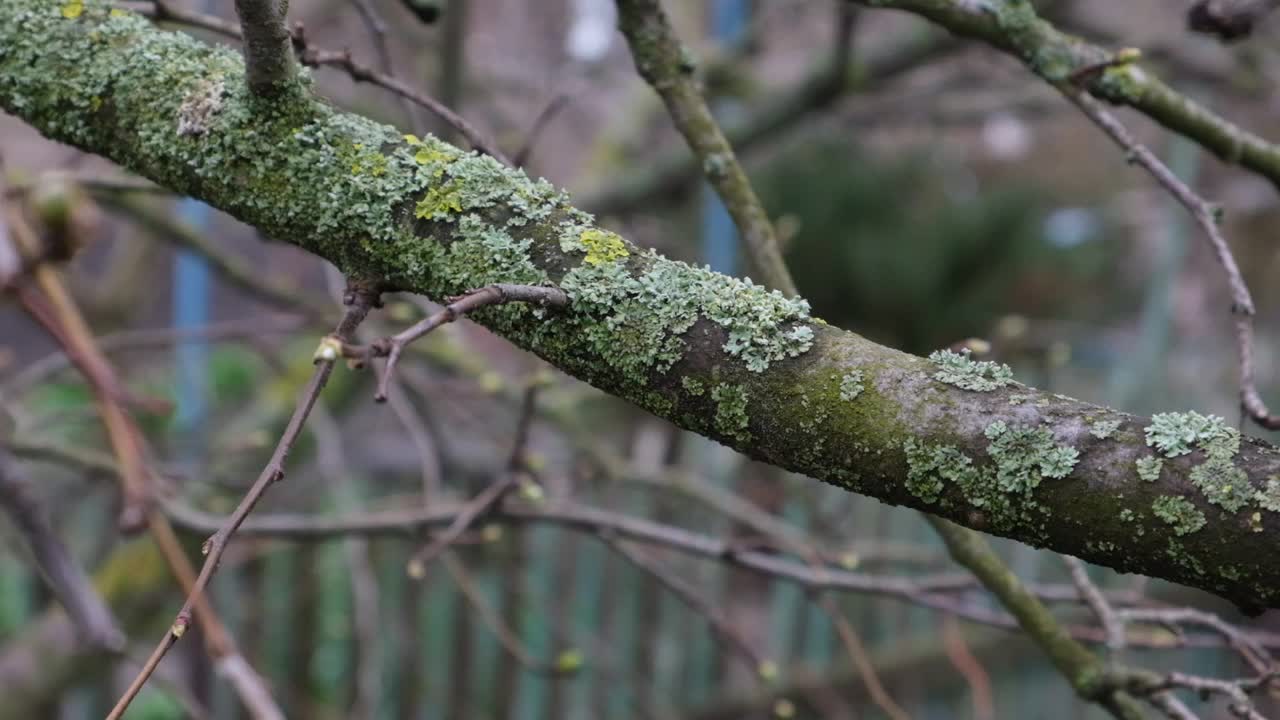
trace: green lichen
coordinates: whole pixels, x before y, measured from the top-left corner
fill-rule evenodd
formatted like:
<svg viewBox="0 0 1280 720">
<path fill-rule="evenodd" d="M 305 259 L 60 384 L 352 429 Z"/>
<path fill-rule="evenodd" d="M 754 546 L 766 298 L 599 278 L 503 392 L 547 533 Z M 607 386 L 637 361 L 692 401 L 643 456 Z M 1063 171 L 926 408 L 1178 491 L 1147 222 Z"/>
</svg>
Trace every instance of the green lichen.
<svg viewBox="0 0 1280 720">
<path fill-rule="evenodd" d="M 702 396 L 705 392 L 705 387 L 701 381 L 689 376 L 685 376 L 681 378 L 682 387 L 689 393 L 694 396 Z"/>
<path fill-rule="evenodd" d="M 774 362 L 799 355 L 811 348 L 814 332 L 804 321 L 808 319 L 808 302 L 738 280 L 649 253 L 640 258 L 645 268 L 638 276 L 618 261 L 596 265 L 584 263 L 567 272 L 561 283 L 577 314 L 594 320 L 583 327 L 584 341 L 613 367 L 635 382 L 644 383 L 650 371 L 664 372 L 683 356 L 686 345 L 683 336 L 702 317 L 726 330 L 723 352 L 742 361 L 749 371 L 762 372 Z M 576 237 L 582 232 L 573 227 L 568 231 Z"/>
<path fill-rule="evenodd" d="M 1222 418 L 1214 415 L 1205 416 L 1193 411 L 1182 413 L 1162 413 L 1153 416 L 1151 424 L 1145 428 L 1147 445 L 1155 448 L 1168 458 L 1189 454 L 1195 446 L 1207 446 L 1227 440 L 1233 431 Z"/>
<path fill-rule="evenodd" d="M 1246 472 L 1234 464 L 1231 458 L 1213 455 L 1209 459 L 1193 468 L 1190 474 L 1191 481 L 1211 503 L 1222 507 L 1229 512 L 1236 512 L 1249 503 L 1254 497 L 1254 491 Z"/>
<path fill-rule="evenodd" d="M 1280 476 L 1272 475 L 1267 478 L 1264 488 L 1255 492 L 1254 498 L 1260 507 L 1271 512 L 1280 513 Z"/>
<path fill-rule="evenodd" d="M 842 400 L 851 401 L 855 399 L 861 394 L 864 389 L 863 380 L 863 375 L 861 371 L 856 370 L 845 374 L 841 379 L 839 396 Z"/>
<path fill-rule="evenodd" d="M 1031 394 L 1013 394 L 1008 397 L 1008 402 L 1010 405 L 1017 406 L 1021 405 L 1035 399 L 1035 396 Z"/>
<path fill-rule="evenodd" d="M 1138 458 L 1135 463 L 1137 472 L 1139 478 L 1147 482 L 1157 482 L 1164 462 L 1163 458 L 1153 456 Z"/>
<path fill-rule="evenodd" d="M 1154 515 L 1173 527 L 1175 534 L 1179 536 L 1183 536 L 1196 532 L 1206 524 L 1206 519 L 1202 512 L 1192 503 L 1184 498 L 1175 496 L 1162 495 L 1153 501 L 1152 508 Z"/>
<path fill-rule="evenodd" d="M 1090 426 L 1090 434 L 1099 439 L 1106 439 L 1112 436 L 1121 424 L 1121 420 L 1102 420 L 1094 422 Z"/>
<path fill-rule="evenodd" d="M 1120 521 L 1127 523 L 1135 521 L 1137 518 L 1136 513 L 1132 509 L 1124 508 L 1119 514 Z"/>
<path fill-rule="evenodd" d="M 980 472 L 971 459 L 954 446 L 929 444 L 909 439 L 903 445 L 908 464 L 908 472 L 905 485 L 910 492 L 926 504 L 933 504 L 938 501 L 948 482 L 954 483 L 962 488 L 970 488 L 977 484 Z"/>
<path fill-rule="evenodd" d="M 745 443 L 751 441 L 751 435 L 748 430 L 749 418 L 747 412 L 748 390 L 742 385 L 724 383 L 712 388 L 711 397 L 716 403 L 715 427 L 721 433 Z"/>
<path fill-rule="evenodd" d="M 991 441 L 987 449 L 996 466 L 996 480 L 999 487 L 1006 492 L 1029 492 L 1037 487 L 1043 479 L 1063 478 L 1069 475 L 1078 460 L 1078 451 L 1071 447 L 1057 444 L 1048 430 L 1041 427 L 1008 427 L 1004 421 L 995 421 L 985 428 L 985 435 Z"/>
<path fill-rule="evenodd" d="M 593 266 L 616 262 L 625 258 L 630 255 L 622 238 L 615 233 L 597 228 L 591 228 L 581 231 L 575 241 L 561 241 L 561 248 L 566 252 L 577 250 L 585 253 L 584 263 Z"/>
<path fill-rule="evenodd" d="M 931 354 L 928 359 L 940 368 L 933 377 L 944 383 L 967 390 L 982 392 L 992 391 L 1014 382 L 1012 372 L 1009 366 L 988 361 L 975 361 L 970 358 L 967 350 L 957 353 L 950 350 L 940 350 Z"/>
<path fill-rule="evenodd" d="M 1181 413 L 1167 413 L 1153 416 L 1151 425 L 1146 428 L 1147 443 L 1169 457 L 1188 454 L 1195 449 L 1203 450 L 1206 456 L 1205 461 L 1193 467 L 1190 473 L 1190 480 L 1203 494 L 1208 501 L 1230 512 L 1237 512 L 1254 499 L 1255 494 L 1246 472 L 1235 464 L 1234 459 L 1240 447 L 1240 433 L 1218 416 L 1206 416 L 1193 412 Z"/>
</svg>

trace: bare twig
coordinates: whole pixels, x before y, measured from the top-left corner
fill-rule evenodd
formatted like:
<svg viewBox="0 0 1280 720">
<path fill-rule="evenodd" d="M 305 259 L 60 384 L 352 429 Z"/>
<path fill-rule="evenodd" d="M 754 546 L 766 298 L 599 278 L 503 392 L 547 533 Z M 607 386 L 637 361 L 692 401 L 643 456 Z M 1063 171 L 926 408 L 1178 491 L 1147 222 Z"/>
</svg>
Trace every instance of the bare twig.
<svg viewBox="0 0 1280 720">
<path fill-rule="evenodd" d="M 741 656 L 754 676 L 767 683 L 776 679 L 778 669 L 775 663 L 761 656 L 740 631 L 686 581 L 668 571 L 645 554 L 629 546 L 610 532 L 597 533 L 603 543 L 638 569 L 652 577 L 680 600 L 695 613 L 705 618 L 719 636 Z"/>
<path fill-rule="evenodd" d="M 1125 641 L 1124 624 L 1098 588 L 1089 577 L 1085 564 L 1077 558 L 1063 555 L 1062 558 L 1067 567 L 1072 580 L 1079 591 L 1082 598 L 1096 616 L 1106 632 L 1106 644 L 1111 653 L 1117 653 L 1123 648 Z"/>
<path fill-rule="evenodd" d="M 557 93 L 543 108 L 538 114 L 527 132 L 520 148 L 513 157 L 511 163 L 516 167 L 525 167 L 542 133 L 560 111 L 568 106 L 573 97 L 571 93 L 563 91 Z"/>
<path fill-rule="evenodd" d="M 503 649 L 526 670 L 537 674 L 552 675 L 562 675 L 575 673 L 578 668 L 571 666 L 562 666 L 553 659 L 547 660 L 536 658 L 505 623 L 502 618 L 484 599 L 464 567 L 451 552 L 447 551 L 442 554 L 441 560 L 450 576 L 458 587 L 468 605 L 499 642 Z"/>
<path fill-rule="evenodd" d="M 333 370 L 334 359 L 328 359 L 318 353 L 312 378 L 301 394 L 292 416 L 265 468 L 224 524 L 204 544 L 205 561 L 171 627 L 113 709 L 107 720 L 119 720 L 164 656 L 191 624 L 192 609 L 201 598 L 230 539 L 269 487 L 284 477 L 284 461 L 300 435 L 305 422 Z M 378 291 L 358 286 L 351 291 L 347 310 L 333 335 L 339 338 L 347 338 L 377 302 Z"/>
<path fill-rule="evenodd" d="M 832 621 L 839 637 L 862 680 L 872 701 L 892 720 L 910 720 L 911 716 L 895 701 L 881 682 L 869 653 L 851 624 L 831 599 L 824 596 L 817 596 L 814 601 Z"/>
<path fill-rule="evenodd" d="M 550 287 L 502 284 L 494 284 L 450 299 L 448 304 L 441 310 L 398 334 L 378 340 L 366 346 L 352 345 L 344 341 L 336 343 L 342 356 L 360 363 L 365 363 L 374 358 L 386 357 L 386 363 L 378 383 L 375 399 L 381 402 L 386 400 L 388 393 L 388 384 L 405 346 L 422 337 L 443 325 L 454 321 L 470 312 L 483 307 L 511 302 L 522 302 L 550 308 L 562 308 L 568 306 L 568 298 L 562 290 Z"/>
<path fill-rule="evenodd" d="M 91 645 L 115 652 L 123 651 L 126 638 L 109 609 L 93 587 L 92 583 L 56 534 L 43 508 L 18 473 L 18 469 L 5 449 L 0 446 L 0 504 L 29 547 L 35 563 L 51 592 L 66 610 L 68 615 Z"/>
<path fill-rule="evenodd" d="M 742 236 L 743 243 L 754 267 L 765 284 L 794 297 L 798 292 L 782 257 L 773 226 L 737 158 L 703 96 L 694 77 L 695 69 L 658 0 L 618 0 L 619 27 L 628 41 L 638 71 L 661 97 L 676 127 L 701 161 L 705 175 L 720 197 Z"/>
<path fill-rule="evenodd" d="M 953 616 L 949 615 L 943 618 L 941 625 L 941 638 L 944 649 L 949 659 L 970 687 L 972 694 L 973 717 L 977 720 L 993 720 L 996 716 L 990 675 L 967 645 L 958 620 Z"/>
<path fill-rule="evenodd" d="M 1137 141 L 1124 125 L 1099 102 L 1086 92 L 1073 86 L 1059 88 L 1080 110 L 1126 152 L 1131 161 L 1141 166 L 1189 212 L 1203 231 L 1226 277 L 1231 294 L 1240 371 L 1240 395 L 1242 406 L 1252 420 L 1262 427 L 1272 430 L 1280 429 L 1280 416 L 1271 413 L 1259 394 L 1254 377 L 1253 318 L 1256 312 L 1253 300 L 1232 252 L 1219 228 L 1219 210 L 1195 193 L 1149 150 Z"/>
<path fill-rule="evenodd" d="M 373 3 L 368 0 L 351 0 L 368 32 L 376 53 L 380 70 L 387 78 L 396 78 L 392 56 L 387 40 L 387 28 L 386 23 Z M 405 96 L 397 94 L 397 98 L 407 124 L 416 130 L 420 129 L 422 124 L 417 116 L 415 105 Z"/>
</svg>

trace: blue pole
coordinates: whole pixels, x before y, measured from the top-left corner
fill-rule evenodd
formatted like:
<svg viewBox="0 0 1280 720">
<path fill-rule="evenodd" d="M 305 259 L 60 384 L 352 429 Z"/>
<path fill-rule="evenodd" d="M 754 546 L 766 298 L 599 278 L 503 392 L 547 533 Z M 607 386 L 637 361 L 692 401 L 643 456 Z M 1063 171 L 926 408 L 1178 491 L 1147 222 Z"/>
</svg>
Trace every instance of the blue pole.
<svg viewBox="0 0 1280 720">
<path fill-rule="evenodd" d="M 704 259 L 714 271 L 735 275 L 738 263 L 738 234 L 722 202 L 711 188 L 704 187 L 701 225 Z M 749 21 L 750 0 L 716 0 L 712 3 L 711 36 L 728 48 L 744 41 Z M 718 115 L 734 110 L 727 102 L 716 102 L 713 107 Z"/>
<path fill-rule="evenodd" d="M 185 339 L 177 344 L 175 362 L 176 426 L 182 440 L 183 455 L 200 455 L 199 431 L 208 411 L 207 381 L 208 359 L 208 342 L 196 339 Z M 210 269 L 205 259 L 189 250 L 178 251 L 173 263 L 172 324 L 175 329 L 181 331 L 197 328 L 208 323 L 210 311 Z M 198 201 L 188 198 L 180 201 L 177 211 L 181 220 L 199 233 L 209 228 L 211 212 L 208 206 Z"/>
</svg>

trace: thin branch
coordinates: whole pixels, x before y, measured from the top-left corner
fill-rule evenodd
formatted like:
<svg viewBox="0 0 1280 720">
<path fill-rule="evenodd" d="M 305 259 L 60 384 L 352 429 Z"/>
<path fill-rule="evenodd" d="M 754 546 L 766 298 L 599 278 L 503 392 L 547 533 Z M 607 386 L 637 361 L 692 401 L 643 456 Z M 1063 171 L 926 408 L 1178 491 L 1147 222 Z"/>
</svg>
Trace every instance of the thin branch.
<svg viewBox="0 0 1280 720">
<path fill-rule="evenodd" d="M 330 375 L 334 365 L 334 359 L 324 357 L 318 353 L 312 378 L 301 394 L 294 411 L 269 461 L 255 482 L 223 525 L 204 544 L 205 561 L 171 627 L 108 716 L 108 720 L 119 720 L 167 652 L 183 635 L 191 623 L 192 609 L 203 594 L 230 539 L 269 487 L 284 477 L 284 463 Z M 377 301 L 378 291 L 365 288 L 354 288 L 350 294 L 348 308 L 333 335 L 339 338 L 348 338 Z"/>
<path fill-rule="evenodd" d="M 1139 720 L 1144 717 L 1136 700 L 1126 691 L 1112 687 L 1105 682 L 1106 672 L 1098 658 L 1070 636 L 1049 611 L 994 554 L 990 547 L 979 534 L 936 517 L 924 515 L 942 538 L 954 558 L 977 576 L 983 584 L 1018 621 L 1019 625 L 1044 652 L 1081 698 L 1098 704 L 1120 720 Z"/>
<path fill-rule="evenodd" d="M 1096 584 L 1089 578 L 1087 569 L 1084 563 L 1078 559 L 1070 556 L 1062 556 L 1073 582 L 1079 591 L 1082 598 L 1098 619 L 1106 633 L 1108 649 L 1113 653 L 1118 653 L 1123 647 L 1125 643 L 1124 624 L 1105 598 Z"/>
<path fill-rule="evenodd" d="M 815 604 L 824 612 L 833 623 L 839 637 L 862 680 L 872 701 L 892 720 L 911 720 L 911 716 L 893 699 L 880 680 L 869 652 L 848 620 L 830 598 L 823 596 L 814 598 Z"/>
<path fill-rule="evenodd" d="M 66 610 L 68 615 L 89 644 L 115 653 L 124 649 L 126 639 L 111 611 L 95 590 L 91 581 L 58 537 L 49 521 L 45 510 L 33 494 L 6 450 L 0 445 L 0 506 L 28 545 L 37 567 L 53 595 Z"/>
<path fill-rule="evenodd" d="M 536 658 L 505 623 L 502 618 L 484 599 L 464 567 L 451 552 L 445 551 L 441 559 L 451 577 L 461 592 L 465 601 L 499 642 L 502 648 L 526 670 L 535 674 L 550 675 L 570 675 L 576 672 L 576 667 L 563 666 L 554 659 L 546 660 Z"/>
<path fill-rule="evenodd" d="M 1079 109 L 1125 151 L 1129 159 L 1143 168 L 1187 210 L 1201 228 L 1225 275 L 1231 294 L 1239 362 L 1241 403 L 1251 419 L 1259 425 L 1270 430 L 1280 429 L 1280 415 L 1271 414 L 1258 392 L 1254 376 L 1253 318 L 1256 312 L 1253 300 L 1233 254 L 1219 228 L 1219 210 L 1196 194 L 1150 151 L 1136 140 L 1124 125 L 1099 102 L 1083 91 L 1064 86 L 1063 92 Z"/>
<path fill-rule="evenodd" d="M 620 540 L 612 533 L 605 531 L 598 534 L 599 539 L 608 547 L 635 567 L 653 578 L 696 614 L 702 616 L 727 645 L 736 651 L 745 662 L 754 676 L 767 683 L 775 680 L 778 670 L 776 664 L 760 655 L 744 635 L 686 581 L 668 571 L 644 553 L 628 546 L 625 542 Z"/>
<path fill-rule="evenodd" d="M 336 343 L 337 350 L 344 357 L 361 364 L 376 358 L 385 357 L 386 363 L 378 383 L 375 399 L 380 402 L 385 401 L 388 394 L 389 383 L 402 352 L 407 345 L 438 328 L 480 308 L 512 302 L 528 303 L 547 308 L 563 308 L 568 306 L 568 297 L 562 290 L 550 287 L 503 284 L 494 284 L 450 299 L 444 308 L 394 336 L 385 337 L 366 346 L 354 345 L 341 340 Z"/>
<path fill-rule="evenodd" d="M 619 12 L 619 27 L 628 41 L 638 72 L 662 98 L 674 123 L 702 164 L 704 173 L 720 197 L 738 229 L 751 262 L 765 284 L 794 297 L 798 292 L 783 259 L 773 226 L 743 169 L 702 94 L 694 75 L 695 69 L 658 0 L 617 0 Z"/>
<path fill-rule="evenodd" d="M 961 602 L 943 593 L 962 593 L 980 587 L 970 578 L 957 578 L 953 575 L 914 577 L 864 573 L 794 561 L 770 552 L 741 549 L 730 541 L 618 513 L 569 502 L 547 502 L 532 506 L 509 504 L 496 508 L 485 518 L 492 523 L 546 523 L 593 535 L 606 532 L 637 542 L 673 549 L 684 554 L 721 562 L 756 573 L 794 583 L 810 591 L 850 592 L 897 598 L 981 624 L 1010 629 L 1018 628 L 1012 616 L 988 610 L 979 604 Z M 411 536 L 423 531 L 452 525 L 471 503 L 436 503 L 424 509 L 378 511 L 343 517 L 274 514 L 247 519 L 239 531 L 242 536 L 267 537 L 305 542 L 326 541 L 349 534 Z M 174 522 L 195 532 L 208 532 L 221 526 L 226 519 L 170 502 L 164 508 Z M 1022 588 L 1043 602 L 1080 602 L 1075 587 L 1026 583 Z M 1134 632 L 1129 639 L 1130 647 L 1168 647 L 1164 632 L 1157 636 Z M 1280 648 L 1280 636 L 1263 632 L 1245 633 L 1235 628 L 1236 638 L 1248 635 L 1252 645 Z M 1068 627 L 1072 636 L 1091 643 L 1105 643 L 1105 634 L 1091 627 Z M 1188 637 L 1186 645 L 1199 647 L 1222 646 L 1220 637 Z M 1132 608 L 1121 611 L 1140 617 L 1157 609 Z M 1194 623 L 1192 615 L 1180 616 Z"/>
</svg>

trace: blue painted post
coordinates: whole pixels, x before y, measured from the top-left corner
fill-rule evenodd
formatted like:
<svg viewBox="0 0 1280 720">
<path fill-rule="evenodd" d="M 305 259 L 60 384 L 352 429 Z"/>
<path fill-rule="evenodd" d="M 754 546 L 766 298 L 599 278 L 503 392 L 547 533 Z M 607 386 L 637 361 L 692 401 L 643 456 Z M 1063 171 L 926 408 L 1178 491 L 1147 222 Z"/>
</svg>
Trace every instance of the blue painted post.
<svg viewBox="0 0 1280 720">
<path fill-rule="evenodd" d="M 703 251 L 704 259 L 714 271 L 735 275 L 738 263 L 738 235 L 730 217 L 719 197 L 709 186 L 704 186 L 703 196 L 702 225 Z M 715 0 L 712 6 L 711 29 L 712 36 L 722 47 L 732 47 L 741 43 L 745 38 L 749 22 L 750 0 Z M 720 101 L 713 104 L 714 113 L 722 117 L 735 111 L 734 102 Z"/>
</svg>

